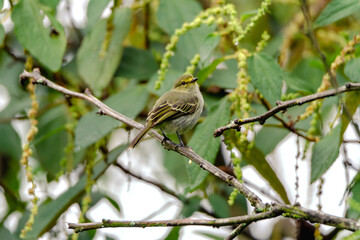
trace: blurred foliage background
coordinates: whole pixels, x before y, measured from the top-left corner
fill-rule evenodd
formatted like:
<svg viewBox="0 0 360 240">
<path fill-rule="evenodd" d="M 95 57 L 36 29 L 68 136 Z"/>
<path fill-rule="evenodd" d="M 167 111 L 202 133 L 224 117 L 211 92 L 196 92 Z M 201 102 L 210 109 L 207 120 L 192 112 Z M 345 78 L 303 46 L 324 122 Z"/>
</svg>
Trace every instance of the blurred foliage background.
<svg viewBox="0 0 360 240">
<path fill-rule="evenodd" d="M 213 138 L 214 130 L 236 118 L 245 118 L 258 115 L 275 106 L 277 101 L 292 99 L 344 85 L 348 82 L 360 82 L 360 34 L 360 2 L 356 0 L 310 0 L 306 1 L 286 0 L 236 0 L 232 1 L 210 0 L 167 0 L 141 1 L 97 0 L 83 1 L 83 5 L 67 0 L 0 0 L 1 15 L 0 36 L 0 95 L 1 99 L 0 126 L 0 239 L 35 239 L 41 236 L 45 239 L 91 239 L 97 234 L 94 230 L 77 235 L 67 229 L 63 219 L 72 205 L 79 209 L 76 216 L 81 222 L 90 221 L 86 213 L 102 199 L 106 199 L 121 215 L 121 196 L 114 197 L 106 192 L 106 181 L 111 181 L 111 167 L 139 177 L 146 174 L 141 171 L 146 161 L 124 165 L 137 158 L 162 159 L 149 166 L 167 172 L 151 176 L 150 185 L 159 185 L 182 205 L 177 217 L 188 217 L 199 211 L 213 217 L 226 217 L 242 215 L 248 212 L 246 200 L 229 186 L 194 164 L 190 164 L 178 154 L 163 150 L 159 143 L 152 145 L 145 140 L 133 154 L 126 150 L 128 142 L 138 132 L 112 118 L 95 114 L 97 110 L 88 103 L 62 94 L 46 87 L 19 83 L 19 76 L 24 69 L 40 68 L 42 74 L 56 83 L 74 91 L 83 92 L 87 87 L 106 104 L 124 115 L 142 122 L 158 97 L 172 86 L 174 80 L 186 72 L 198 76 L 205 102 L 203 116 L 195 129 L 184 136 L 187 144 L 207 160 L 259 191 L 259 187 L 243 174 L 242 168 L 252 166 L 268 185 L 265 195 L 273 201 L 306 204 L 299 195 L 299 178 L 308 184 L 317 184 L 318 209 L 321 210 L 321 189 L 324 183 L 323 174 L 337 161 L 343 161 L 347 184 L 345 216 L 358 218 L 360 213 L 360 186 L 357 173 L 360 166 L 359 152 L 345 151 L 349 145 L 359 147 L 359 110 L 360 96 L 358 92 L 347 93 L 290 109 L 271 118 L 263 126 L 256 123 L 244 125 L 241 131 L 229 130 L 220 138 Z M 299 162 L 307 160 L 310 172 L 309 177 L 300 175 L 294 170 L 290 182 L 285 181 L 273 151 L 291 136 L 298 140 L 293 142 L 298 153 L 289 156 L 286 151 L 279 153 L 293 161 L 293 169 L 298 169 Z M 272 230 L 273 239 L 295 236 L 296 224 L 299 237 L 307 224 L 287 220 Z M 176 239 L 183 234 L 181 227 L 162 233 L 162 239 Z M 254 239 L 254 232 L 248 228 L 239 238 Z M 197 233 L 210 239 L 222 239 L 215 233 Z M 66 185 L 63 191 L 52 193 L 54 186 Z M 351 139 L 344 136 L 348 127 L 353 134 Z M 131 159 L 124 162 L 116 159 L 119 155 Z M 311 235 L 319 226 L 309 227 Z M 159 206 L 150 206 L 155 212 Z M 117 238 L 110 234 L 107 239 Z M 117 185 L 128 185 L 124 182 Z"/>
</svg>

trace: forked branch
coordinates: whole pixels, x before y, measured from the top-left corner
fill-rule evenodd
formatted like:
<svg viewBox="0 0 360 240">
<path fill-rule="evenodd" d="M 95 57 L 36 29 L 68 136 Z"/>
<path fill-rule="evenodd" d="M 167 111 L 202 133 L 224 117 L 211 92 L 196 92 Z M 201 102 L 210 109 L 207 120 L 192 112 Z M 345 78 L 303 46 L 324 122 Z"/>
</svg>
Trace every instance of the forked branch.
<svg viewBox="0 0 360 240">
<path fill-rule="evenodd" d="M 61 86 L 49 80 L 41 75 L 39 69 L 35 68 L 32 73 L 25 70 L 20 76 L 21 83 L 22 81 L 27 78 L 33 79 L 33 84 L 41 84 L 65 94 L 65 95 L 84 99 L 99 108 L 98 114 L 109 116 L 130 126 L 138 129 L 142 129 L 143 125 L 119 113 L 112 109 L 92 95 L 91 90 L 86 89 L 84 94 L 72 91 Z M 234 187 L 248 199 L 252 206 L 259 210 L 263 210 L 265 206 L 261 199 L 235 178 L 216 167 L 197 154 L 190 148 L 177 146 L 176 144 L 170 141 L 164 141 L 164 147 L 177 152 L 183 155 L 197 164 L 202 168 Z M 148 133 L 159 141 L 163 141 L 163 136 L 153 130 Z"/>
<path fill-rule="evenodd" d="M 264 204 L 260 198 L 241 183 L 237 179 L 221 170 L 198 155 L 190 148 L 184 147 L 178 147 L 173 142 L 165 141 L 164 147 L 177 152 L 185 156 L 197 164 L 201 167 L 240 191 L 249 201 L 255 209 L 255 213 L 243 216 L 219 219 L 180 219 L 160 221 L 118 221 L 106 220 L 96 223 L 69 223 L 69 228 L 74 229 L 78 232 L 93 229 L 109 227 L 148 227 L 171 226 L 200 225 L 216 227 L 234 225 L 239 225 L 236 231 L 231 234 L 228 239 L 231 239 L 250 223 L 264 219 L 277 217 L 281 215 L 286 217 L 306 220 L 312 222 L 316 222 L 341 229 L 356 230 L 360 230 L 360 224 L 357 220 L 344 218 L 326 214 L 322 212 L 296 206 L 275 203 L 271 205 Z M 84 94 L 69 90 L 43 77 L 38 69 L 34 69 L 33 72 L 24 71 L 20 77 L 22 83 L 25 79 L 30 78 L 34 84 L 42 84 L 60 92 L 68 96 L 77 97 L 87 101 L 99 108 L 98 113 L 109 116 L 137 129 L 141 129 L 143 125 L 117 112 L 109 107 L 93 96 L 89 90 L 86 90 Z M 264 123 L 266 119 L 278 112 L 286 109 L 291 106 L 300 105 L 313 100 L 335 95 L 342 92 L 356 90 L 360 90 L 360 84 L 348 84 L 336 90 L 331 90 L 297 99 L 279 103 L 277 107 L 272 109 L 268 112 L 252 119 L 244 121 L 239 120 L 233 123 L 239 126 L 247 122 L 256 121 L 260 121 Z M 150 134 L 159 141 L 163 141 L 163 136 L 152 130 Z M 233 128 L 230 127 L 224 130 Z"/>
<path fill-rule="evenodd" d="M 244 119 L 235 119 L 229 124 L 225 126 L 216 129 L 214 133 L 214 137 L 218 137 L 222 135 L 226 131 L 232 129 L 240 130 L 240 126 L 249 123 L 255 122 L 259 122 L 261 125 L 265 123 L 267 119 L 273 116 L 279 112 L 284 111 L 291 107 L 295 106 L 299 106 L 312 101 L 338 95 L 338 94 L 351 91 L 360 91 L 360 83 L 350 83 L 350 82 L 345 85 L 338 88 L 325 91 L 309 95 L 291 100 L 285 101 L 277 101 L 277 106 L 264 113 L 260 115 Z"/>
</svg>

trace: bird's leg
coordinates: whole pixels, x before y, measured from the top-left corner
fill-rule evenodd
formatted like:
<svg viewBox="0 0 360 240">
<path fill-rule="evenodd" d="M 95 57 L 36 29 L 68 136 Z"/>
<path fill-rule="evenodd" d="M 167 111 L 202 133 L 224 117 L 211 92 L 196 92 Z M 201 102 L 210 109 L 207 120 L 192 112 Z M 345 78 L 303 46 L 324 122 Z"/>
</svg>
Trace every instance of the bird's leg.
<svg viewBox="0 0 360 240">
<path fill-rule="evenodd" d="M 168 141 L 172 142 L 165 134 L 162 129 L 160 129 L 164 138 L 163 139 L 161 142 L 162 145 L 164 145 L 166 141 Z"/>
<path fill-rule="evenodd" d="M 178 135 L 179 143 L 181 144 L 178 144 L 182 147 L 186 147 L 181 138 L 179 133 L 176 131 L 177 137 Z"/>
</svg>

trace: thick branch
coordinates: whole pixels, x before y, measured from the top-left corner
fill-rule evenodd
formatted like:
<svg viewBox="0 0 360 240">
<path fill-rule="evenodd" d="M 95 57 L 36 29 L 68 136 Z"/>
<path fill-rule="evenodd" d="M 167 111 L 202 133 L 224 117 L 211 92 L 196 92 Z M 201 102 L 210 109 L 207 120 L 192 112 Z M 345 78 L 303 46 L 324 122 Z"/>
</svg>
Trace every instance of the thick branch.
<svg viewBox="0 0 360 240">
<path fill-rule="evenodd" d="M 220 128 L 216 129 L 214 133 L 214 137 L 218 137 L 222 135 L 224 131 L 231 129 L 239 130 L 241 125 L 253 122 L 258 122 L 263 125 L 266 121 L 266 120 L 280 111 L 284 111 L 289 108 L 295 106 L 299 106 L 309 102 L 337 95 L 341 93 L 352 91 L 360 91 L 360 83 L 347 83 L 347 84 L 336 89 L 333 89 L 313 94 L 295 99 L 286 101 L 278 101 L 277 106 L 262 114 L 257 116 L 245 119 L 235 119 L 229 124 Z"/>
<path fill-rule="evenodd" d="M 170 150 L 175 151 L 183 155 L 197 164 L 202 168 L 206 170 L 235 188 L 247 198 L 253 207 L 254 206 L 257 210 L 261 210 L 265 208 L 265 205 L 260 198 L 241 183 L 237 179 L 221 170 L 207 161 L 203 158 L 197 154 L 190 148 L 177 146 L 176 144 L 170 141 L 164 141 L 164 147 Z M 25 71 L 20 75 L 21 82 L 27 78 L 32 78 L 34 84 L 41 84 L 63 93 L 66 95 L 80 98 L 86 100 L 94 105 L 99 108 L 98 113 L 102 115 L 107 115 L 137 129 L 142 129 L 143 125 L 117 112 L 106 105 L 91 94 L 90 90 L 86 89 L 84 94 L 72 91 L 58 85 L 42 76 L 41 75 L 39 69 L 33 69 L 33 72 L 29 72 Z M 163 141 L 163 136 L 153 130 L 148 133 L 159 141 Z"/>
<path fill-rule="evenodd" d="M 332 215 L 319 211 L 313 210 L 298 206 L 282 205 L 278 204 L 284 213 L 282 215 L 285 217 L 301 219 L 309 221 L 313 223 L 318 223 L 336 227 L 336 228 L 343 229 L 351 230 L 353 231 L 360 230 L 360 222 L 354 219 L 339 217 Z"/>
<path fill-rule="evenodd" d="M 102 222 L 84 223 L 69 223 L 68 227 L 78 232 L 102 228 L 134 227 L 162 227 L 185 226 L 194 226 L 198 225 L 215 227 L 239 225 L 227 238 L 231 239 L 237 235 L 248 225 L 253 222 L 265 219 L 274 218 L 281 215 L 290 218 L 308 220 L 306 221 L 315 222 L 335 227 L 339 229 L 345 229 L 355 231 L 360 229 L 360 222 L 356 220 L 339 217 L 318 211 L 305 208 L 299 206 L 295 206 L 279 204 L 274 204 L 270 207 L 265 212 L 257 213 L 249 215 L 234 217 L 219 219 L 193 219 L 189 218 L 185 219 L 180 219 L 156 221 L 121 221 L 103 220 Z"/>
</svg>

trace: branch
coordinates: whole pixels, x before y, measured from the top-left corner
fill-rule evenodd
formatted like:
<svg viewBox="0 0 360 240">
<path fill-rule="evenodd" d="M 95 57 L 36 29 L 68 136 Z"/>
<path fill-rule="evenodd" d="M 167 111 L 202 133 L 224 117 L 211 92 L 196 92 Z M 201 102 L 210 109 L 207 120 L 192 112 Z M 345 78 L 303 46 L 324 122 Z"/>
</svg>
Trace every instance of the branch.
<svg viewBox="0 0 360 240">
<path fill-rule="evenodd" d="M 353 219 L 349 219 L 328 214 L 322 212 L 301 207 L 281 204 L 273 204 L 264 212 L 241 216 L 218 219 L 192 219 L 192 218 L 168 220 L 152 221 L 116 221 L 103 219 L 102 222 L 82 223 L 68 223 L 69 229 L 74 229 L 75 232 L 79 232 L 96 229 L 105 228 L 134 227 L 163 227 L 186 226 L 204 226 L 219 227 L 224 226 L 239 225 L 227 238 L 231 239 L 241 232 L 244 228 L 246 226 L 253 222 L 265 219 L 274 218 L 281 215 L 290 218 L 308 220 L 306 221 L 315 222 L 335 227 L 339 229 L 345 229 L 353 231 L 360 230 L 360 222 Z"/>
<path fill-rule="evenodd" d="M 257 116 L 245 119 L 235 119 L 229 124 L 220 128 L 216 129 L 214 133 L 214 137 L 218 137 L 222 135 L 226 130 L 233 129 L 240 130 L 240 126 L 248 123 L 255 122 L 259 122 L 261 125 L 265 123 L 267 119 L 279 112 L 284 111 L 291 107 L 295 106 L 299 106 L 312 101 L 338 95 L 338 94 L 351 91 L 360 91 L 360 83 L 347 83 L 347 84 L 336 89 L 333 89 L 313 94 L 295 99 L 286 101 L 278 101 L 277 106 L 262 114 Z"/>
<path fill-rule="evenodd" d="M 360 144 L 360 140 L 352 139 L 350 140 L 343 140 L 344 143 L 349 143 Z"/>
<path fill-rule="evenodd" d="M 181 219 L 153 221 L 115 221 L 103 219 L 102 222 L 84 223 L 68 223 L 68 227 L 76 232 L 80 232 L 94 229 L 105 228 L 132 227 L 163 227 L 186 226 L 198 226 L 196 225 L 205 226 L 218 227 L 235 225 L 245 223 L 251 223 L 259 220 L 271 218 L 281 215 L 283 211 L 279 207 L 275 207 L 270 210 L 266 212 L 257 213 L 250 215 L 218 219 L 193 219 L 191 218 Z"/>
<path fill-rule="evenodd" d="M 278 120 L 282 125 L 290 131 L 299 136 L 307 140 L 308 141 L 316 142 L 317 140 L 317 138 L 315 137 L 307 136 L 303 134 L 296 130 L 295 126 L 294 128 L 294 123 L 288 123 L 280 117 L 276 115 L 274 115 L 274 118 Z M 264 98 L 259 96 L 262 103 L 266 108 L 268 110 L 272 109 L 271 108 L 271 107 L 268 103 Z"/>
<path fill-rule="evenodd" d="M 232 231 L 224 240 L 230 240 L 234 239 L 243 232 L 243 230 L 250 224 L 248 223 L 242 223 Z"/>
<path fill-rule="evenodd" d="M 241 231 L 245 226 L 253 222 L 264 219 L 273 218 L 282 215 L 289 218 L 302 219 L 312 222 L 316 222 L 327 225 L 334 226 L 340 229 L 356 230 L 360 230 L 360 222 L 352 219 L 348 219 L 327 214 L 322 212 L 295 206 L 274 203 L 272 206 L 265 205 L 257 195 L 252 192 L 235 178 L 216 167 L 195 153 L 191 148 L 179 147 L 174 143 L 167 141 L 163 144 L 167 149 L 175 151 L 185 156 L 190 159 L 201 167 L 240 191 L 256 209 L 256 211 L 262 210 L 263 212 L 242 216 L 219 219 L 180 219 L 160 221 L 120 221 L 104 220 L 101 222 L 75 224 L 77 223 L 69 223 L 69 228 L 74 229 L 78 232 L 93 229 L 109 227 L 148 227 L 171 226 L 176 226 L 199 225 L 216 227 L 234 225 L 240 225 L 237 230 Z M 93 96 L 89 90 L 85 90 L 85 94 L 74 92 L 58 85 L 40 75 L 39 69 L 34 69 L 32 73 L 25 71 L 20 75 L 22 84 L 26 78 L 32 78 L 33 84 L 41 84 L 63 93 L 66 95 L 83 99 L 91 103 L 99 108 L 98 113 L 112 117 L 134 128 L 141 129 L 143 125 L 117 112 L 109 107 Z M 253 121 L 260 121 L 264 123 L 266 119 L 278 112 L 292 106 L 300 105 L 313 100 L 329 96 L 333 96 L 339 93 L 360 89 L 360 84 L 354 84 L 348 83 L 347 85 L 336 90 L 331 90 L 297 99 L 279 103 L 277 107 L 264 114 Z M 161 142 L 164 137 L 152 130 L 149 134 Z M 239 123 L 240 120 L 235 120 Z"/>
<path fill-rule="evenodd" d="M 342 217 L 339 217 L 321 212 L 322 211 L 313 210 L 298 206 L 285 205 L 277 204 L 283 212 L 282 216 L 291 218 L 307 220 L 307 221 L 314 222 L 330 226 L 333 226 L 340 229 L 345 229 L 353 231 L 360 230 L 360 221 L 353 219 L 346 218 Z"/>
<path fill-rule="evenodd" d="M 322 62 L 326 70 L 330 77 L 331 83 L 333 87 L 337 88 L 338 86 L 335 73 L 332 71 L 327 62 L 325 55 L 321 50 L 314 32 L 312 28 L 312 22 L 310 13 L 308 5 L 306 0 L 301 0 L 300 3 L 301 7 L 308 30 L 308 34 L 307 34 L 315 49 L 320 56 Z"/>
<path fill-rule="evenodd" d="M 49 80 L 41 75 L 39 69 L 35 68 L 32 72 L 27 72 L 25 69 L 20 76 L 20 82 L 23 83 L 26 78 L 32 78 L 33 84 L 41 84 L 58 91 L 66 95 L 83 99 L 91 103 L 99 108 L 98 114 L 102 115 L 106 115 L 111 117 L 139 130 L 143 128 L 143 125 L 117 112 L 109 107 L 92 95 L 91 91 L 88 89 L 85 90 L 85 94 L 72 91 L 65 88 Z M 206 170 L 227 183 L 235 188 L 248 199 L 252 206 L 259 210 L 265 209 L 265 205 L 260 198 L 241 183 L 234 177 L 226 173 L 210 163 L 194 152 L 191 148 L 181 147 L 170 141 L 165 141 L 163 144 L 166 149 L 175 151 L 186 157 L 199 165 L 202 169 Z M 157 140 L 162 142 L 163 138 L 160 134 L 153 130 L 148 133 Z"/>
</svg>

